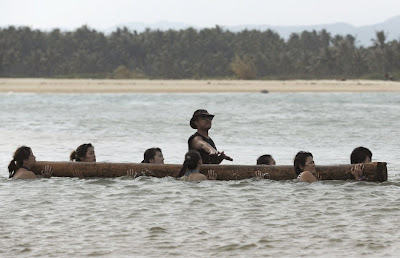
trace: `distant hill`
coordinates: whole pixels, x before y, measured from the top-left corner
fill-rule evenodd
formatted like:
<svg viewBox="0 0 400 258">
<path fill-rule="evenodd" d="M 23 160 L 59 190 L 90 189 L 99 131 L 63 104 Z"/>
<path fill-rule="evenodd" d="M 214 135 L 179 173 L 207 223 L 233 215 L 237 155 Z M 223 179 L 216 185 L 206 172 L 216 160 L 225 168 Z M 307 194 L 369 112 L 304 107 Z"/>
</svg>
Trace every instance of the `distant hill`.
<svg viewBox="0 0 400 258">
<path fill-rule="evenodd" d="M 400 40 L 400 32 L 399 28 L 400 24 L 400 15 L 399 15 L 377 24 L 357 27 L 346 23 L 320 24 L 316 25 L 292 26 L 253 25 L 227 26 L 219 25 L 220 27 L 233 32 L 241 31 L 245 29 L 252 30 L 254 29 L 264 31 L 270 29 L 276 32 L 285 39 L 288 39 L 292 33 L 299 33 L 305 30 L 310 31 L 314 30 L 319 31 L 323 29 L 327 30 L 332 35 L 345 35 L 349 34 L 355 36 L 357 45 L 368 47 L 368 46 L 372 45 L 372 39 L 376 39 L 375 32 L 378 31 L 384 31 L 387 37 L 387 41 L 394 40 Z M 118 28 L 126 27 L 132 31 L 142 32 L 147 28 L 154 30 L 158 29 L 163 30 L 173 29 L 176 30 L 185 29 L 191 27 L 198 29 L 203 29 L 203 27 L 194 26 L 189 24 L 176 22 L 176 23 L 165 21 L 161 21 L 156 23 L 129 23 L 119 24 L 103 31 L 106 33 L 110 33 L 114 31 Z"/>
<path fill-rule="evenodd" d="M 191 27 L 199 29 L 202 29 L 189 24 L 176 22 L 160 21 L 156 23 L 144 23 L 136 22 L 119 24 L 115 26 L 114 26 L 102 31 L 108 34 L 113 32 L 114 31 L 118 28 L 126 27 L 127 28 L 132 31 L 142 32 L 146 30 L 148 28 L 153 30 L 157 30 L 157 29 L 165 31 L 170 29 L 177 30 L 185 29 Z"/>
</svg>

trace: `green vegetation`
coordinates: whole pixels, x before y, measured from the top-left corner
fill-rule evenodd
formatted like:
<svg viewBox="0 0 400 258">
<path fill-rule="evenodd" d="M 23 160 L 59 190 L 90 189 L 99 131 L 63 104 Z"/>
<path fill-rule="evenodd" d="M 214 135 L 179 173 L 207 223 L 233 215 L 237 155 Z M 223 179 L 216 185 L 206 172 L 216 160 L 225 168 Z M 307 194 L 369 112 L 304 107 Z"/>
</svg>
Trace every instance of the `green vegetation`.
<svg viewBox="0 0 400 258">
<path fill-rule="evenodd" d="M 250 60 L 244 60 L 238 56 L 236 55 L 231 65 L 233 71 L 236 75 L 238 79 L 242 79 L 247 80 L 256 79 L 257 77 L 257 69 L 253 62 Z"/>
<path fill-rule="evenodd" d="M 265 79 L 351 79 L 358 78 L 383 79 L 400 78 L 400 42 L 395 40 L 387 42 L 383 31 L 376 32 L 376 39 L 371 39 L 374 45 L 368 48 L 356 46 L 356 38 L 350 35 L 331 35 L 325 31 L 305 31 L 299 34 L 295 33 L 286 41 L 271 30 L 266 31 L 246 30 L 236 33 L 223 30 L 217 26 L 215 28 L 198 30 L 193 29 L 160 31 L 147 30 L 141 33 L 130 31 L 126 28 L 118 29 L 108 36 L 84 26 L 72 32 L 61 32 L 58 28 L 48 33 L 24 27 L 11 27 L 0 29 L 0 77 L 37 77 L 60 78 L 108 78 L 123 79 L 138 78 L 161 79 L 208 79 L 212 78 Z"/>
</svg>

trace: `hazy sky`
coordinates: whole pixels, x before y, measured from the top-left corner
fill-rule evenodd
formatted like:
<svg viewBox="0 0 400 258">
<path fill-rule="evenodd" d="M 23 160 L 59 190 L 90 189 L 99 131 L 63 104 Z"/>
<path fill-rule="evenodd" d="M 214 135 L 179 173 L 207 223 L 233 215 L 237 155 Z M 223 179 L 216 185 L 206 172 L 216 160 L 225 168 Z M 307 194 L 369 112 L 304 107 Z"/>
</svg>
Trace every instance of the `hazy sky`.
<svg viewBox="0 0 400 258">
<path fill-rule="evenodd" d="M 60 28 L 67 29 L 74 29 L 83 25 L 98 29 L 105 29 L 123 23 L 135 22 L 154 23 L 160 21 L 181 22 L 200 27 L 212 27 L 216 25 L 242 25 L 246 24 L 283 25 L 309 25 L 338 22 L 345 22 L 356 26 L 373 24 L 382 22 L 389 18 L 400 14 L 400 0 L 0 0 L 0 27 L 5 27 L 11 25 L 21 26 L 19 25 L 29 26 L 36 29 Z"/>
</svg>

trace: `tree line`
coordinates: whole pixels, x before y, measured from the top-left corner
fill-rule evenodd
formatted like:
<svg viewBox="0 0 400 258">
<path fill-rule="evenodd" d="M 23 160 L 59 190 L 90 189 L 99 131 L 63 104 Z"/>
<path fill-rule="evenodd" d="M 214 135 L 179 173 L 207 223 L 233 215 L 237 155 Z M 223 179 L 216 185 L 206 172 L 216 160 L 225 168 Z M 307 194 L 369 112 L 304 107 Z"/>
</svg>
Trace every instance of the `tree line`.
<svg viewBox="0 0 400 258">
<path fill-rule="evenodd" d="M 352 79 L 356 78 L 373 79 L 392 79 L 400 78 L 400 45 L 398 40 L 387 42 L 385 33 L 381 31 L 376 32 L 376 38 L 372 39 L 373 44 L 369 47 L 357 46 L 356 36 L 348 35 L 332 35 L 325 30 L 293 33 L 286 41 L 273 31 L 244 30 L 236 33 L 225 30 L 218 26 L 199 30 L 192 29 L 160 31 L 148 29 L 140 33 L 123 28 L 119 28 L 108 35 L 85 26 L 80 27 L 74 31 L 62 32 L 58 28 L 48 32 L 21 27 L 0 28 L 0 77 L 36 77 L 59 78 L 117 78 L 182 79 L 228 79 L 232 78 L 245 79 Z"/>
</svg>

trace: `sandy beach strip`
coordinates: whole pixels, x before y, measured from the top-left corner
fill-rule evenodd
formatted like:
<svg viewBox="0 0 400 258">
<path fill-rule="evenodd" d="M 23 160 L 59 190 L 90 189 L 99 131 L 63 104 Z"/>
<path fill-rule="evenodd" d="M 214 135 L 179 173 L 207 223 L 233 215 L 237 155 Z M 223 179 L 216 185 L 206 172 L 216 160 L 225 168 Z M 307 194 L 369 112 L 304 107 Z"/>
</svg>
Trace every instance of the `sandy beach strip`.
<svg viewBox="0 0 400 258">
<path fill-rule="evenodd" d="M 344 81 L 326 80 L 287 80 L 283 81 L 259 80 L 250 81 L 234 80 L 121 80 L 99 79 L 52 79 L 30 78 L 17 79 L 5 78 L 0 78 L 0 92 L 5 93 L 17 92 L 32 93 L 199 93 L 203 92 L 207 93 L 214 92 L 260 92 L 264 91 L 273 92 L 400 92 L 400 82 L 386 81 L 362 80 L 348 80 Z"/>
</svg>

